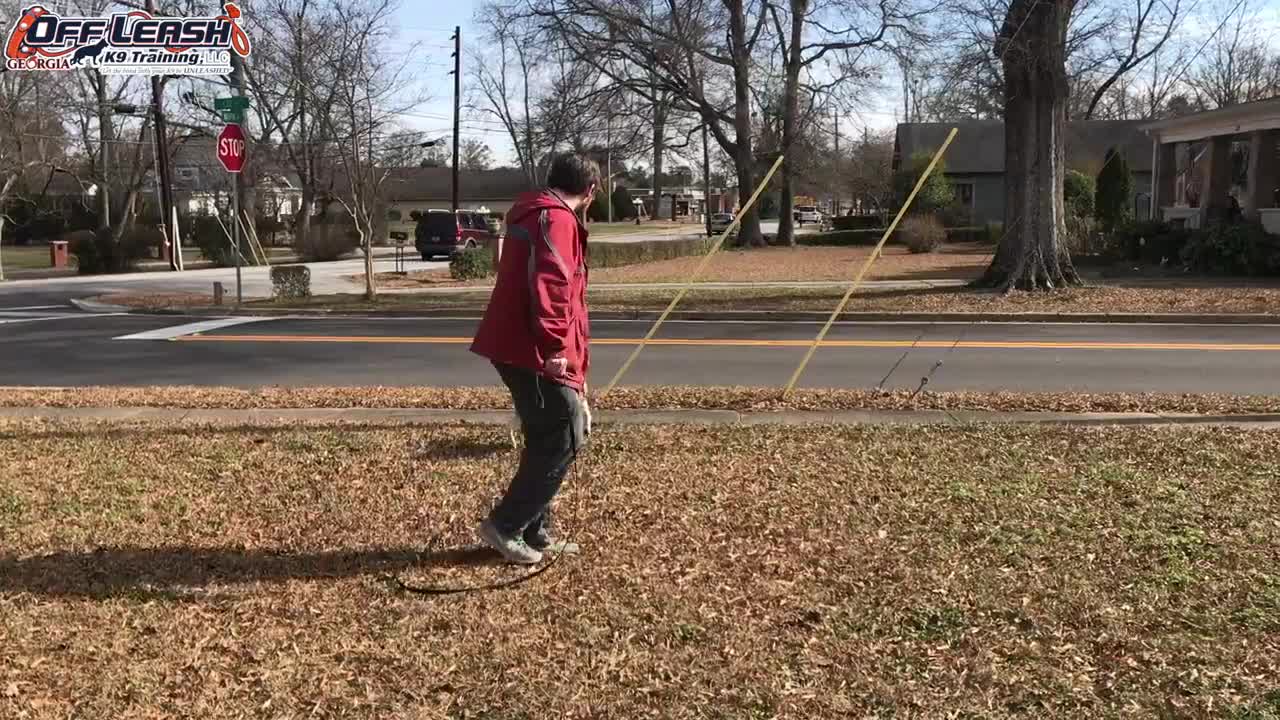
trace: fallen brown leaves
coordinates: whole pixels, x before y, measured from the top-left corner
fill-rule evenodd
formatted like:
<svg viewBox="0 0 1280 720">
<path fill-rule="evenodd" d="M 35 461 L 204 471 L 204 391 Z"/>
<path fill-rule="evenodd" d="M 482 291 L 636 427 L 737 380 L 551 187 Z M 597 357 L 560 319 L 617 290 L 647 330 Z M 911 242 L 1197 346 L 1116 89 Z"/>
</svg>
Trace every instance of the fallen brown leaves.
<svg viewBox="0 0 1280 720">
<path fill-rule="evenodd" d="M 923 392 L 916 396 L 905 390 L 883 391 L 852 389 L 799 389 L 783 401 L 779 389 L 743 387 L 621 387 L 593 403 L 602 409 L 723 409 L 744 411 L 793 410 L 964 410 L 1075 412 L 1156 412 L 1210 414 L 1215 415 L 1280 412 L 1280 397 L 1201 394 L 1117 393 Z M 0 388 L 0 407 L 148 407 L 238 409 L 314 408 L 433 408 L 463 410 L 509 409 L 511 400 L 505 388 L 484 388 L 390 387 L 257 388 L 181 387 Z"/>
<path fill-rule="evenodd" d="M 722 251 L 713 257 L 698 279 L 704 282 L 849 281 L 872 251 L 873 247 L 841 247 L 797 246 Z M 887 246 L 869 270 L 866 279 L 970 279 L 978 277 L 991 262 L 993 249 L 985 245 L 966 243 L 942 245 L 935 253 L 911 254 L 905 247 Z M 685 282 L 702 259 L 699 255 L 674 259 L 593 271 L 591 277 L 592 283 Z"/>
<path fill-rule="evenodd" d="M 1054 292 L 1017 292 L 1006 294 L 949 287 L 879 291 L 860 291 L 853 295 L 847 307 L 848 312 L 925 313 L 1095 313 L 1110 314 L 1183 313 L 1275 314 L 1280 307 L 1280 288 L 1255 286 L 1208 287 L 1179 285 L 1160 287 L 1129 287 L 1097 286 L 1067 289 Z M 785 288 L 767 287 L 739 289 L 693 289 L 678 307 L 685 310 L 794 310 L 831 312 L 844 292 L 844 288 Z M 596 291 L 590 298 L 592 309 L 607 310 L 658 309 L 669 303 L 674 291 L 662 290 L 609 290 Z"/>
<path fill-rule="evenodd" d="M 93 299 L 98 302 L 132 308 L 153 310 L 160 309 L 188 307 L 204 307 L 213 305 L 213 295 L 197 293 L 109 293 Z"/>
<path fill-rule="evenodd" d="M 1008 295 L 957 288 L 932 288 L 855 292 L 847 308 L 848 312 L 908 313 L 994 313 L 1195 314 L 1276 314 L 1280 304 L 1280 288 L 1260 286 L 1224 286 L 1170 285 L 1155 287 L 1126 287 L 1104 286 L 1077 288 L 1050 293 L 1013 293 Z M 758 288 L 696 288 L 690 291 L 677 309 L 695 311 L 788 310 L 830 312 L 845 290 L 839 287 L 762 287 Z M 371 304 L 358 295 L 327 295 L 291 303 L 259 302 L 249 307 L 284 309 L 302 308 L 341 311 L 395 310 L 400 311 L 453 309 L 479 313 L 488 301 L 488 290 L 478 287 L 476 291 L 444 294 L 386 294 Z M 666 307 L 675 291 L 671 289 L 634 289 L 596 288 L 589 292 L 591 308 L 598 311 L 658 310 Z M 102 302 L 148 309 L 206 307 L 212 300 L 198 296 L 108 295 L 98 298 Z"/>
<path fill-rule="evenodd" d="M 724 250 L 713 257 L 698 279 L 704 282 L 838 281 L 850 279 L 858 266 L 870 255 L 871 247 L 799 247 L 774 247 L 743 250 Z M 991 263 L 992 247 L 976 244 L 945 244 L 934 253 L 912 254 L 902 247 L 888 246 L 872 267 L 866 279 L 912 279 L 975 278 Z M 592 283 L 605 284 L 685 282 L 701 260 L 701 255 L 594 270 L 591 275 Z M 380 273 L 375 276 L 382 288 L 427 288 L 436 286 L 492 284 L 492 279 L 476 282 L 459 282 L 450 277 L 448 270 L 439 269 L 401 273 Z M 351 282 L 362 284 L 365 276 L 361 274 L 347 277 Z"/>
<path fill-rule="evenodd" d="M 517 591 L 425 601 L 395 593 L 379 576 L 394 572 L 418 582 L 471 584 L 517 573 L 465 548 L 478 521 L 515 466 L 503 429 L 448 426 L 408 429 L 320 429 L 7 424 L 0 434 L 0 718 L 202 717 L 497 718 L 991 717 L 1269 717 L 1280 666 L 1280 490 L 1280 444 L 1274 434 L 1219 430 L 990 428 L 790 429 L 633 428 L 597 434 L 581 472 L 566 483 L 559 525 L 586 549 Z"/>
</svg>

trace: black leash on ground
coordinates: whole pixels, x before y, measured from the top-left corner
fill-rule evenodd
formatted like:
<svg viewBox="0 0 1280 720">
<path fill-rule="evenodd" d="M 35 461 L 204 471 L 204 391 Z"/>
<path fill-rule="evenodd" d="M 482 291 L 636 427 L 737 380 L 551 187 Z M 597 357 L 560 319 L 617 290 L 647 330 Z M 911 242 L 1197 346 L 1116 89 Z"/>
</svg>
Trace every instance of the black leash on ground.
<svg viewBox="0 0 1280 720">
<path fill-rule="evenodd" d="M 567 552 L 553 552 L 550 561 L 531 571 L 513 578 L 486 584 L 465 586 L 429 585 L 417 585 L 408 583 L 395 574 L 384 575 L 384 579 L 394 585 L 401 592 L 424 597 L 436 597 L 494 591 L 513 588 L 528 582 L 546 573 L 556 566 Z M 583 473 L 582 464 L 586 458 L 579 458 L 574 469 L 577 484 L 581 485 Z"/>
<path fill-rule="evenodd" d="M 422 586 L 406 583 L 399 576 L 390 575 L 385 578 L 391 582 L 402 592 L 422 596 L 442 596 L 492 591 L 512 588 L 532 580 L 548 571 L 558 563 L 560 559 L 565 553 L 557 553 L 552 556 L 551 561 L 530 572 L 515 578 L 483 585 L 465 586 Z"/>
</svg>

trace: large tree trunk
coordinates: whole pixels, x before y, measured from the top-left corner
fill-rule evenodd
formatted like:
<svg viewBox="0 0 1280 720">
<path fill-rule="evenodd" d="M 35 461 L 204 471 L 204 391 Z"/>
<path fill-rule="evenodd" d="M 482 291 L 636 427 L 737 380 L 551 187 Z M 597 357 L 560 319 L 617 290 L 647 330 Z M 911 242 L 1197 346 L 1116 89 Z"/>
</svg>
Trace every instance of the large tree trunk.
<svg viewBox="0 0 1280 720">
<path fill-rule="evenodd" d="M 1076 0 L 1012 0 L 996 50 L 1002 53 L 1005 82 L 1005 232 L 990 267 L 976 284 L 1006 290 L 1056 289 L 1081 282 L 1072 264 L 1065 238 L 1063 182 L 1065 177 L 1064 135 L 1068 89 L 1065 67 L 1065 45 L 1067 26 Z"/>
<path fill-rule="evenodd" d="M 735 102 L 734 122 L 736 147 L 735 162 L 739 186 L 738 190 L 740 207 L 745 208 L 755 190 L 754 156 L 750 110 L 750 49 L 747 44 L 745 10 L 741 0 L 732 0 L 729 4 L 731 45 L 734 58 Z M 742 246 L 764 246 L 759 223 L 758 206 L 753 206 L 742 217 L 736 242 Z"/>
<path fill-rule="evenodd" d="M 364 254 L 365 277 L 366 281 L 365 299 L 371 302 L 377 299 L 376 277 L 374 270 L 374 265 L 372 241 L 373 236 L 372 223 L 369 223 L 370 227 L 361 230 L 361 243 Z"/>
<path fill-rule="evenodd" d="M 655 102 L 653 106 L 653 155 L 652 159 L 653 173 L 652 188 L 654 205 L 651 219 L 659 219 L 661 215 L 661 201 L 663 185 L 662 177 L 664 166 L 666 108 L 662 102 Z M 674 211 L 674 197 L 672 202 Z"/>
<path fill-rule="evenodd" d="M 786 59 L 786 79 L 784 93 L 782 148 L 785 159 L 781 171 L 782 175 L 779 226 L 777 236 L 777 244 L 795 245 L 793 200 L 794 196 L 794 166 L 792 162 L 797 131 L 797 119 L 799 100 L 799 76 L 802 65 L 803 28 L 807 12 L 808 0 L 791 0 L 790 7 L 791 26 Z"/>
<path fill-rule="evenodd" d="M 294 229 L 295 233 L 294 242 L 295 248 L 302 252 L 309 248 L 309 237 L 312 220 L 313 207 L 315 200 L 315 188 L 311 182 L 303 181 L 301 185 L 301 193 L 300 204 Z"/>
</svg>

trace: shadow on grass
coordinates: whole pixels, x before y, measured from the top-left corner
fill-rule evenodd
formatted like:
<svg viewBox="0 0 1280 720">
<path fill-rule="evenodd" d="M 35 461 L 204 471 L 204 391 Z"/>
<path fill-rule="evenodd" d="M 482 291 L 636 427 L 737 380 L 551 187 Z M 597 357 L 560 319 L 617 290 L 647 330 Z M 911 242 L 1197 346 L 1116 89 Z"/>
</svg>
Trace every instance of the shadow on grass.
<svg viewBox="0 0 1280 720">
<path fill-rule="evenodd" d="M 105 600 L 120 597 L 182 601 L 196 601 L 219 598 L 219 591 L 204 592 L 208 586 L 298 580 L 329 580 L 399 573 L 410 569 L 495 567 L 504 565 L 501 557 L 484 546 L 474 546 L 420 551 L 406 548 L 300 553 L 266 550 L 243 550 L 226 547 L 192 547 L 182 546 L 151 548 L 133 547 L 103 548 L 87 552 L 63 552 L 23 558 L 0 554 L 0 592 Z"/>
</svg>

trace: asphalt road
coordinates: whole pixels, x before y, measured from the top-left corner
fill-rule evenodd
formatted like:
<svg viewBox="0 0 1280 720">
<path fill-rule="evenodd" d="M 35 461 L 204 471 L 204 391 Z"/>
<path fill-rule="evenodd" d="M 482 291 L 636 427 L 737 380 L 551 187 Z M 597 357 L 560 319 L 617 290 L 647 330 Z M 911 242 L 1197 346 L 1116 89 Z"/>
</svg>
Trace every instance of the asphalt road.
<svg viewBox="0 0 1280 720">
<path fill-rule="evenodd" d="M 474 319 L 289 319 L 212 321 L 168 316 L 84 315 L 67 308 L 51 307 L 0 312 L 0 385 L 136 385 L 323 386 L 399 385 L 472 386 L 496 383 L 493 370 L 467 350 Z M 1105 325 L 1091 324 L 880 324 L 837 324 L 800 383 L 810 387 L 874 387 L 889 374 L 884 386 L 914 388 L 931 373 L 930 390 L 1117 391 L 1280 393 L 1280 326 Z M 820 326 L 808 323 L 730 322 L 671 322 L 640 357 L 623 384 L 733 385 L 778 386 L 785 383 Z M 606 383 L 648 328 L 647 322 L 599 321 L 593 325 L 593 385 Z"/>
</svg>

